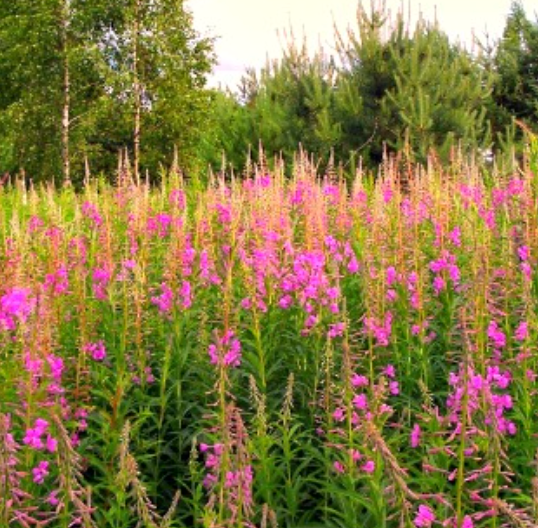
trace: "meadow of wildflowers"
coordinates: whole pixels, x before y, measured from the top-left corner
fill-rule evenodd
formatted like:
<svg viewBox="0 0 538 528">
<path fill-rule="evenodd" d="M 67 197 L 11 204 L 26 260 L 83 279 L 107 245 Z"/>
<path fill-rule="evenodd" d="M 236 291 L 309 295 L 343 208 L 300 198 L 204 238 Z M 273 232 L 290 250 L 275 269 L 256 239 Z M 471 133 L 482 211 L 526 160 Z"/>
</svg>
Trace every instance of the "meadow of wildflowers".
<svg viewBox="0 0 538 528">
<path fill-rule="evenodd" d="M 375 182 L 359 174 L 351 184 L 316 173 L 306 159 L 297 163 L 292 179 L 260 166 L 243 180 L 214 180 L 204 189 L 195 189 L 173 173 L 157 188 L 134 184 L 124 172 L 115 186 L 94 181 L 77 194 L 72 189 L 26 188 L 22 182 L 0 188 L 0 526 L 105 527 L 367 527 L 533 527 L 538 525 L 538 359 L 536 343 L 538 332 L 538 149 L 534 143 L 525 162 L 511 173 L 495 174 L 459 160 L 450 167 L 429 166 L 401 185 L 397 168 L 387 162 Z"/>
</svg>

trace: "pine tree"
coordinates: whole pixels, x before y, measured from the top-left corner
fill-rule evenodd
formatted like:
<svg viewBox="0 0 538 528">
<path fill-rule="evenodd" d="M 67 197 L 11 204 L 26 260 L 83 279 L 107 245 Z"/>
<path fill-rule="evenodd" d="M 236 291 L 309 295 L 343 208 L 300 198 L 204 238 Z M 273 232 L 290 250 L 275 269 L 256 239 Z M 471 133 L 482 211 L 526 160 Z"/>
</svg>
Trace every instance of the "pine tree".
<svg viewBox="0 0 538 528">
<path fill-rule="evenodd" d="M 339 72 L 336 91 L 336 116 L 342 128 L 342 139 L 336 154 L 342 159 L 359 156 L 369 165 L 378 165 L 383 158 L 385 126 L 381 119 L 381 102 L 389 89 L 394 88 L 395 82 L 392 71 L 391 53 L 386 41 L 386 31 L 389 23 L 386 11 L 383 6 L 377 7 L 373 4 L 369 13 L 360 3 L 357 9 L 357 33 L 350 27 L 345 34 L 336 32 L 339 55 L 343 66 Z"/>
<path fill-rule="evenodd" d="M 486 121 L 486 104 L 490 96 L 490 79 L 464 50 L 450 43 L 447 35 L 434 25 L 419 21 L 412 35 L 401 36 L 396 32 L 397 37 L 390 42 L 391 59 L 394 86 L 387 91 L 382 101 L 382 113 L 387 124 L 386 141 L 391 149 L 397 151 L 408 148 L 416 161 L 425 163 L 430 152 L 434 151 L 443 159 L 447 160 L 452 149 L 458 147 L 468 152 L 489 142 L 488 129 Z"/>
<path fill-rule="evenodd" d="M 532 129 L 538 130 L 538 19 L 533 23 L 527 17 L 521 3 L 513 2 L 503 34 L 490 63 L 495 75 L 493 98 L 494 105 L 490 109 L 490 116 L 493 122 L 495 131 L 500 135 L 499 140 L 505 135 L 514 135 L 512 123 L 513 118 L 519 119 Z M 521 131 L 515 135 L 521 139 Z"/>
<path fill-rule="evenodd" d="M 332 149 L 340 140 L 340 127 L 335 121 L 334 108 L 334 85 L 336 77 L 336 69 L 331 59 L 319 50 L 310 58 L 306 41 L 297 46 L 292 37 L 281 59 L 269 61 L 258 76 L 252 71 L 242 84 L 248 88 L 243 92 L 244 101 L 249 110 L 251 125 L 253 150 L 261 142 L 266 153 L 273 155 L 283 154 L 284 158 L 291 164 L 294 154 L 301 145 L 306 151 L 313 152 L 318 156 L 327 160 Z"/>
<path fill-rule="evenodd" d="M 358 34 L 349 31 L 349 45 L 340 34 L 340 50 L 344 66 L 338 81 L 338 106 L 343 129 L 342 157 L 348 152 L 358 152 L 370 165 L 381 162 L 385 150 L 394 151 L 406 150 L 414 161 L 425 162 L 431 149 L 446 159 L 452 147 L 458 145 L 469 148 L 488 143 L 488 129 L 485 117 L 490 88 L 489 78 L 463 49 L 450 43 L 447 35 L 435 24 L 428 24 L 421 19 L 411 32 L 400 13 L 392 22 L 383 6 L 374 7 L 370 13 L 360 6 L 358 12 Z"/>
</svg>

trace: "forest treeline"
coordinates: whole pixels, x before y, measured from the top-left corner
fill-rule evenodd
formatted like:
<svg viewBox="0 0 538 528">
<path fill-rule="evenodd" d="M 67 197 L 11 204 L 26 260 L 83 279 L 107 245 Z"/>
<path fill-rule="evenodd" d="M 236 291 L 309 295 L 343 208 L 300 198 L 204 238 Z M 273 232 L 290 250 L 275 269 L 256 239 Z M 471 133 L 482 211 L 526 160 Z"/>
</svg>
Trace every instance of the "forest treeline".
<svg viewBox="0 0 538 528">
<path fill-rule="evenodd" d="M 403 152 L 410 161 L 423 163 L 431 152 L 444 161 L 456 151 L 504 154 L 519 151 L 523 141 L 522 128 L 538 129 L 538 19 L 531 20 L 519 2 L 513 3 L 501 38 L 497 42 L 477 44 L 472 52 L 449 40 L 441 25 L 420 20 L 411 27 L 402 15 L 391 17 L 383 5 L 358 6 L 356 23 L 344 32 L 336 32 L 337 49 L 309 54 L 306 43 L 291 39 L 281 59 L 269 60 L 259 72 L 247 70 L 236 92 L 208 88 L 207 79 L 215 62 L 212 38 L 201 37 L 194 29 L 192 16 L 182 0 L 23 0 L 0 3 L 0 175 L 23 173 L 33 180 L 80 181 L 90 174 L 113 174 L 118 162 L 118 153 L 126 153 L 135 176 L 149 174 L 154 180 L 174 162 L 190 174 L 204 174 L 208 167 L 242 170 L 249 156 L 257 157 L 260 143 L 269 159 L 277 154 L 290 163 L 299 145 L 322 161 L 352 169 L 358 163 L 374 168 L 386 153 Z"/>
</svg>

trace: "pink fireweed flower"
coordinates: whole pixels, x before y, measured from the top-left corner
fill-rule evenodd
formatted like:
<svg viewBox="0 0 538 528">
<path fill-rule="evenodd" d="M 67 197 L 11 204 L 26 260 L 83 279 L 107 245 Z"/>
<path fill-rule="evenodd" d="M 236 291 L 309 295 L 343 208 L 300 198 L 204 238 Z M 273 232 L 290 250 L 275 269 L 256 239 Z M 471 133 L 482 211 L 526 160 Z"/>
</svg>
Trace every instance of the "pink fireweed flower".
<svg viewBox="0 0 538 528">
<path fill-rule="evenodd" d="M 169 232 L 171 224 L 172 224 L 172 220 L 171 216 L 165 213 L 160 213 L 155 216 L 155 220 L 158 226 L 158 234 L 160 238 L 166 237 Z"/>
<path fill-rule="evenodd" d="M 34 421 L 34 427 L 27 430 L 23 441 L 24 444 L 37 450 L 43 449 L 44 445 L 42 438 L 45 434 L 50 424 L 44 419 L 39 418 Z"/>
<path fill-rule="evenodd" d="M 84 346 L 84 351 L 90 354 L 95 361 L 103 361 L 106 357 L 106 349 L 103 341 L 99 341 L 94 343 L 89 343 Z"/>
<path fill-rule="evenodd" d="M 382 347 L 386 347 L 390 344 L 389 337 L 390 337 L 389 333 L 386 328 L 382 327 L 377 327 L 375 328 L 374 329 L 374 335 L 377 341 L 377 345 Z"/>
<path fill-rule="evenodd" d="M 528 246 L 524 245 L 520 247 L 519 247 L 517 251 L 519 258 L 524 262 L 528 260 L 530 256 L 530 251 Z"/>
<path fill-rule="evenodd" d="M 390 378 L 395 378 L 396 374 L 395 368 L 392 364 L 388 364 L 385 368 L 384 371 L 385 375 Z"/>
<path fill-rule="evenodd" d="M 328 287 L 325 292 L 328 298 L 332 300 L 338 299 L 338 298 L 340 295 L 340 291 L 338 288 L 334 287 Z"/>
<path fill-rule="evenodd" d="M 420 505 L 416 516 L 414 520 L 415 526 L 425 528 L 429 528 L 436 519 L 435 515 L 431 509 L 426 505 Z"/>
<path fill-rule="evenodd" d="M 350 452 L 351 457 L 354 462 L 358 462 L 362 457 L 361 453 L 357 450 L 355 449 L 351 449 Z"/>
<path fill-rule="evenodd" d="M 219 466 L 220 462 L 220 457 L 216 454 L 209 454 L 206 459 L 205 463 L 205 467 L 209 469 L 215 468 Z"/>
<path fill-rule="evenodd" d="M 82 206 L 82 210 L 83 216 L 87 218 L 92 223 L 94 228 L 100 227 L 103 223 L 103 219 L 99 213 L 97 206 L 96 206 L 90 202 L 85 202 Z"/>
<path fill-rule="evenodd" d="M 28 226 L 28 232 L 31 234 L 37 231 L 45 225 L 44 221 L 39 217 L 34 215 L 29 219 Z"/>
<path fill-rule="evenodd" d="M 250 310 L 252 307 L 253 306 L 252 301 L 249 297 L 242 299 L 240 303 L 241 307 L 246 310 Z"/>
<path fill-rule="evenodd" d="M 343 335 L 345 328 L 345 323 L 341 322 L 330 325 L 330 326 L 328 333 L 328 338 L 333 338 L 338 337 Z"/>
<path fill-rule="evenodd" d="M 210 360 L 211 364 L 217 365 L 219 362 L 218 350 L 216 345 L 214 344 L 210 344 L 208 348 L 208 353 L 210 357 Z"/>
<path fill-rule="evenodd" d="M 511 381 L 511 375 L 508 371 L 504 372 L 501 372 L 498 366 L 492 366 L 487 368 L 487 379 L 488 383 L 495 383 L 499 389 L 507 389 Z"/>
<path fill-rule="evenodd" d="M 174 295 L 172 289 L 165 283 L 161 283 L 161 295 L 157 296 L 151 298 L 151 303 L 158 307 L 159 311 L 164 314 L 168 314 L 172 310 Z"/>
<path fill-rule="evenodd" d="M 80 418 L 87 418 L 88 416 L 88 410 L 82 407 L 78 409 L 77 409 L 74 414 L 75 418 L 79 419 Z"/>
<path fill-rule="evenodd" d="M 400 391 L 399 390 L 399 383 L 396 381 L 391 381 L 389 384 L 389 391 L 391 395 L 398 395 Z"/>
<path fill-rule="evenodd" d="M 181 304 L 183 309 L 189 309 L 192 305 L 193 299 L 192 288 L 190 282 L 185 280 L 182 283 L 181 287 L 179 291 L 179 295 L 181 300 Z"/>
<path fill-rule="evenodd" d="M 223 362 L 225 366 L 229 366 L 236 367 L 240 365 L 241 359 L 241 346 L 240 341 L 236 339 L 232 341 L 232 342 L 228 351 L 224 354 Z"/>
<path fill-rule="evenodd" d="M 325 237 L 325 243 L 329 251 L 329 253 L 334 254 L 338 252 L 339 244 L 337 240 L 332 236 L 329 235 Z"/>
<path fill-rule="evenodd" d="M 312 329 L 316 325 L 318 321 L 318 317 L 317 316 L 312 314 L 307 317 L 304 324 L 304 328 L 303 332 L 307 332 Z"/>
<path fill-rule="evenodd" d="M 340 313 L 340 309 L 337 303 L 331 303 L 329 306 L 331 313 L 335 315 Z"/>
<path fill-rule="evenodd" d="M 515 332 L 515 339 L 520 342 L 524 341 L 528 338 L 529 334 L 528 329 L 528 325 L 526 321 L 522 321 L 517 328 Z"/>
<path fill-rule="evenodd" d="M 442 271 L 448 266 L 448 262 L 443 258 L 439 258 L 441 259 L 431 261 L 429 266 L 431 271 L 435 273 L 439 273 Z"/>
<path fill-rule="evenodd" d="M 4 295 L 0 299 L 0 322 L 3 321 L 4 325 L 8 329 L 15 329 L 14 321 L 18 320 L 24 323 L 34 310 L 36 303 L 36 299 L 31 296 L 31 290 L 28 288 L 20 288 L 16 287 Z"/>
<path fill-rule="evenodd" d="M 78 433 L 76 432 L 74 432 L 70 437 L 71 446 L 75 448 L 79 446 L 80 442 L 80 438 Z"/>
<path fill-rule="evenodd" d="M 186 196 L 185 192 L 181 189 L 172 189 L 169 194 L 169 204 L 181 210 L 183 210 L 186 206 Z"/>
<path fill-rule="evenodd" d="M 459 247 L 461 246 L 461 230 L 459 227 L 455 227 L 448 235 L 449 238 L 454 246 Z"/>
<path fill-rule="evenodd" d="M 210 489 L 214 487 L 217 484 L 218 480 L 217 476 L 210 473 L 209 473 L 204 477 L 203 481 L 203 485 L 206 489 Z"/>
<path fill-rule="evenodd" d="M 446 283 L 444 279 L 440 276 L 436 276 L 433 281 L 433 286 L 435 294 L 438 295 L 444 290 L 446 289 Z"/>
<path fill-rule="evenodd" d="M 39 378 L 43 373 L 43 368 L 44 362 L 39 358 L 32 358 L 30 352 L 26 352 L 24 355 L 24 367 L 26 371 L 32 374 L 34 378 Z"/>
<path fill-rule="evenodd" d="M 344 409 L 341 408 L 337 408 L 333 413 L 333 419 L 338 422 L 342 422 L 345 418 L 345 413 Z"/>
<path fill-rule="evenodd" d="M 47 274 L 44 281 L 43 286 L 46 290 L 50 291 L 53 295 L 58 296 L 67 293 L 69 287 L 68 272 L 66 266 L 61 266 L 55 273 Z"/>
<path fill-rule="evenodd" d="M 58 490 L 55 490 L 51 492 L 46 499 L 46 502 L 52 506 L 57 506 L 59 503 L 60 502 L 57 496 L 58 494 Z"/>
<path fill-rule="evenodd" d="M 489 209 L 485 210 L 483 209 L 479 211 L 479 215 L 481 216 L 484 221 L 486 225 L 490 230 L 494 230 L 496 226 L 496 221 L 495 212 L 493 209 Z"/>
<path fill-rule="evenodd" d="M 398 297 L 396 290 L 392 289 L 388 289 L 386 293 L 386 298 L 389 303 L 393 303 Z"/>
<path fill-rule="evenodd" d="M 279 301 L 278 304 L 281 309 L 287 309 L 292 305 L 293 301 L 292 297 L 291 296 L 286 294 L 287 295 L 282 296 Z"/>
<path fill-rule="evenodd" d="M 389 203 L 391 200 L 393 196 L 394 192 L 392 188 L 390 186 L 388 183 L 383 186 L 383 199 L 385 203 Z"/>
<path fill-rule="evenodd" d="M 379 409 L 379 413 L 382 414 L 392 414 L 393 410 L 393 408 L 389 405 L 384 403 L 380 405 Z M 367 413 L 367 416 L 370 415 L 371 418 L 371 413 Z"/>
<path fill-rule="evenodd" d="M 112 271 L 109 269 L 104 267 L 100 268 L 98 267 L 93 270 L 92 275 L 92 287 L 95 298 L 99 300 L 107 300 L 107 288 L 110 281 L 112 277 Z"/>
<path fill-rule="evenodd" d="M 347 265 L 347 269 L 350 274 L 355 274 L 359 271 L 360 267 L 358 262 L 355 256 L 352 256 L 349 261 Z"/>
<path fill-rule="evenodd" d="M 386 273 L 386 283 L 389 288 L 398 280 L 398 276 L 396 270 L 393 266 L 391 266 L 387 268 Z"/>
<path fill-rule="evenodd" d="M 412 308 L 416 310 L 418 310 L 420 307 L 420 298 L 418 292 L 413 292 L 410 297 L 410 303 Z"/>
<path fill-rule="evenodd" d="M 231 488 L 237 486 L 238 481 L 239 477 L 238 473 L 232 471 L 228 471 L 226 474 L 224 486 L 227 488 Z"/>
<path fill-rule="evenodd" d="M 357 410 L 366 410 L 368 406 L 368 400 L 366 395 L 364 394 L 359 394 L 354 396 L 353 400 L 353 404 Z"/>
<path fill-rule="evenodd" d="M 41 461 L 32 471 L 33 477 L 33 481 L 38 484 L 42 484 L 49 473 L 48 469 L 49 467 L 49 462 L 45 461 Z"/>
<path fill-rule="evenodd" d="M 58 443 L 58 441 L 50 435 L 47 435 L 45 446 L 46 450 L 52 453 L 56 452 Z"/>
<path fill-rule="evenodd" d="M 208 350 L 208 354 L 210 358 L 210 363 L 214 365 L 219 365 L 225 367 L 238 367 L 241 362 L 241 343 L 235 336 L 235 332 L 228 330 L 222 338 L 217 338 L 217 342 L 209 345 Z"/>
<path fill-rule="evenodd" d="M 60 382 L 64 368 L 64 363 L 62 358 L 53 355 L 52 353 L 47 356 L 47 361 L 49 365 L 50 371 L 52 376 L 55 381 Z"/>
<path fill-rule="evenodd" d="M 341 462 L 337 461 L 336 460 L 333 464 L 333 467 L 336 472 L 342 474 L 345 472 L 345 468 L 343 464 Z"/>
<path fill-rule="evenodd" d="M 484 381 L 483 377 L 479 374 L 475 375 L 471 375 L 470 378 L 469 383 L 472 388 L 476 391 L 480 391 L 483 387 L 484 385 Z"/>
<path fill-rule="evenodd" d="M 506 189 L 509 195 L 512 196 L 516 196 L 524 192 L 525 186 L 525 184 L 524 180 L 516 177 L 514 177 L 509 181 Z"/>
<path fill-rule="evenodd" d="M 351 378 L 351 384 L 355 387 L 365 387 L 369 385 L 369 382 L 367 377 L 363 375 L 359 375 L 355 373 L 354 373 Z"/>
<path fill-rule="evenodd" d="M 448 265 L 448 270 L 450 278 L 455 286 L 459 285 L 460 277 L 460 271 L 457 265 L 453 264 Z"/>
<path fill-rule="evenodd" d="M 390 343 L 390 339 L 392 331 L 392 319 L 393 317 L 391 312 L 387 311 L 385 315 L 384 321 L 382 325 L 377 322 L 376 319 L 368 317 L 364 319 L 364 327 L 366 331 L 369 335 L 373 335 L 376 340 L 376 345 L 383 347 L 387 347 Z"/>
<path fill-rule="evenodd" d="M 365 472 L 365 473 L 372 474 L 375 470 L 375 463 L 373 460 L 369 460 L 364 464 L 362 465 L 361 470 Z"/>
<path fill-rule="evenodd" d="M 39 434 L 41 434 L 45 433 L 49 426 L 49 422 L 43 419 L 39 418 L 35 420 L 34 426 L 35 430 L 39 432 Z"/>
<path fill-rule="evenodd" d="M 410 443 L 412 448 L 417 448 L 420 444 L 421 433 L 421 429 L 419 425 L 415 424 L 410 434 Z"/>
<path fill-rule="evenodd" d="M 153 374 L 151 367 L 146 367 L 144 370 L 145 377 L 146 379 L 146 383 L 151 384 L 155 382 L 155 377 Z"/>
<path fill-rule="evenodd" d="M 131 259 L 127 259 L 122 261 L 121 265 L 121 269 L 120 273 L 116 277 L 117 282 L 123 282 L 129 280 L 132 273 L 136 267 L 136 262 Z"/>
<path fill-rule="evenodd" d="M 23 443 L 37 450 L 41 450 L 44 446 L 43 442 L 41 438 L 41 433 L 34 429 L 31 428 L 26 431 L 25 437 L 23 439 Z"/>
<path fill-rule="evenodd" d="M 488 327 L 487 333 L 488 337 L 492 342 L 495 348 L 499 349 L 505 347 L 506 343 L 506 337 L 504 333 L 500 329 L 496 321 L 491 321 Z"/>
<path fill-rule="evenodd" d="M 468 515 L 467 515 L 463 517 L 461 528 L 474 528 L 474 524 L 472 518 Z"/>
<path fill-rule="evenodd" d="M 136 262 L 134 260 L 130 259 L 127 259 L 122 262 L 122 267 L 127 270 L 134 270 L 136 266 Z"/>
</svg>

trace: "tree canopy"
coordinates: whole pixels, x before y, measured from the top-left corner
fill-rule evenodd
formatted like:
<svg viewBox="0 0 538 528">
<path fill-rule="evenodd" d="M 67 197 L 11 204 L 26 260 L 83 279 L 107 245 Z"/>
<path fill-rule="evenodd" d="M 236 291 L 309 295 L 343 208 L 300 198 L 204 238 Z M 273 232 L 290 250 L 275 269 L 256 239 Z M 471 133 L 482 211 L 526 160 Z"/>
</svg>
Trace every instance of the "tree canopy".
<svg viewBox="0 0 538 528">
<path fill-rule="evenodd" d="M 538 21 L 530 21 L 520 3 L 513 2 L 502 38 L 491 47 L 472 54 L 459 44 L 452 43 L 439 24 L 420 20 L 411 27 L 401 13 L 392 18 L 382 3 L 368 9 L 359 3 L 356 24 L 344 33 L 335 29 L 337 48 L 331 55 L 321 48 L 311 54 L 305 41 L 296 41 L 291 33 L 281 59 L 269 59 L 261 70 L 247 70 L 237 91 L 206 88 L 206 80 L 215 61 L 212 39 L 198 35 L 183 0 L 23 0 L 0 3 L 0 172 L 23 172 L 34 179 L 81 180 L 85 172 L 113 174 L 119 152 L 128 154 L 135 176 L 149 174 L 155 179 L 175 158 L 184 170 L 200 174 L 208 167 L 242 170 L 249 156 L 257 156 L 260 144 L 269 158 L 280 155 L 290 164 L 299 146 L 325 162 L 353 166 L 360 157 L 364 165 L 376 167 L 386 154 L 404 151 L 411 162 L 425 163 L 433 151 L 442 161 L 451 157 L 455 149 L 465 152 L 511 149 L 523 139 L 515 123 L 538 130 Z"/>
<path fill-rule="evenodd" d="M 197 145 L 208 121 L 210 93 L 204 86 L 214 60 L 211 40 L 199 36 L 193 28 L 192 15 L 186 10 L 183 0 L 97 0 L 90 2 L 79 0 L 21 0 L 0 4 L 0 75 L 4 81 L 0 97 L 0 168 L 12 172 L 23 170 L 34 179 L 68 176 L 61 167 L 70 162 L 78 167 L 78 178 L 85 160 L 93 171 L 113 172 L 119 150 L 127 149 L 144 170 L 157 174 L 160 165 L 170 163 L 174 149 L 178 152 L 182 164 L 187 168 L 195 164 Z"/>
</svg>

